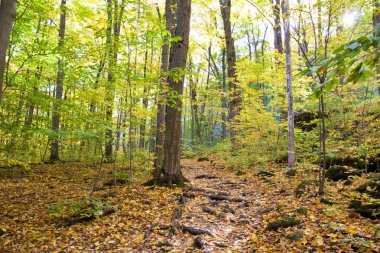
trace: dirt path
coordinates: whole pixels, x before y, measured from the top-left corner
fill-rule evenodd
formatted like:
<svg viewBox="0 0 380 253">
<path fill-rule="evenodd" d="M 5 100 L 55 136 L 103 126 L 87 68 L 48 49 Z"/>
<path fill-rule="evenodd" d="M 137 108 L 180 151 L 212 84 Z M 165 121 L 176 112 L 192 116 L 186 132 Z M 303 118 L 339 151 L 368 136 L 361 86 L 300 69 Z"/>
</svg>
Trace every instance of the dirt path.
<svg viewBox="0 0 380 253">
<path fill-rule="evenodd" d="M 178 198 L 179 203 L 173 214 L 168 234 L 159 229 L 160 236 L 153 238 L 155 247 L 138 252 L 308 252 L 379 252 L 380 234 L 379 224 L 374 221 L 353 214 L 348 208 L 347 199 L 340 194 L 335 187 L 329 187 L 323 198 L 334 200 L 334 204 L 324 203 L 315 193 L 315 186 L 311 185 L 305 187 L 302 197 L 296 197 L 295 191 L 300 182 L 306 179 L 313 181 L 314 174 L 299 174 L 295 177 L 285 177 L 280 169 L 271 164 L 270 170 L 274 171 L 273 177 L 265 178 L 257 176 L 254 170 L 240 176 L 230 171 L 213 166 L 210 161 L 198 162 L 191 160 L 182 160 L 183 173 L 191 182 L 191 186 L 183 190 L 183 195 Z M 297 224 L 268 231 L 268 224 L 279 220 L 290 219 L 297 220 Z"/>
<path fill-rule="evenodd" d="M 196 248 L 201 248 L 203 252 L 228 252 L 237 249 L 243 250 L 242 247 L 246 244 L 250 237 L 255 234 L 257 228 L 263 226 L 261 217 L 256 214 L 264 210 L 263 206 L 267 206 L 266 199 L 262 197 L 264 193 L 260 189 L 260 182 L 246 177 L 239 176 L 214 168 L 209 161 L 201 162 L 196 162 L 193 160 L 183 160 L 182 162 L 184 175 L 191 181 L 191 185 L 190 189 L 184 191 L 184 203 L 182 209 L 182 216 L 174 222 L 178 222 L 178 226 L 184 228 L 185 233 L 189 233 L 190 229 L 197 229 L 200 231 L 190 231 L 194 235 L 189 237 L 180 232 L 175 233 L 169 240 L 172 245 L 170 252 L 184 252 L 184 250 L 190 252 Z"/>
<path fill-rule="evenodd" d="M 296 177 L 286 177 L 281 168 L 274 164 L 262 165 L 258 168 L 247 169 L 240 177 L 236 172 L 218 167 L 209 161 L 182 160 L 183 173 L 192 183 L 184 188 L 146 187 L 141 185 L 149 178 L 136 179 L 130 187 L 126 185 L 108 186 L 113 174 L 112 164 L 105 167 L 94 197 L 115 205 L 116 209 L 115 213 L 86 222 L 78 223 L 68 227 L 61 227 L 65 222 L 73 218 L 73 213 L 69 210 L 56 215 L 47 211 L 53 204 L 68 200 L 84 203 L 91 188 L 96 168 L 79 163 L 66 163 L 50 165 L 35 165 L 28 170 L 20 169 L 15 178 L 4 169 L 2 175 L 0 171 L 0 252 L 78 252 L 82 253 L 103 252 L 117 253 L 188 252 L 368 252 L 380 252 L 380 226 L 377 220 L 366 219 L 353 212 L 349 205 L 354 190 L 364 182 L 358 181 L 347 187 L 341 182 L 328 182 L 325 196 L 316 196 L 315 173 L 310 173 L 311 167 L 299 168 Z M 298 224 L 269 231 L 267 225 L 289 218 L 296 220 Z M 256 176 L 261 169 L 272 172 L 270 177 Z M 301 182 L 305 182 L 301 197 L 295 194 Z"/>
</svg>

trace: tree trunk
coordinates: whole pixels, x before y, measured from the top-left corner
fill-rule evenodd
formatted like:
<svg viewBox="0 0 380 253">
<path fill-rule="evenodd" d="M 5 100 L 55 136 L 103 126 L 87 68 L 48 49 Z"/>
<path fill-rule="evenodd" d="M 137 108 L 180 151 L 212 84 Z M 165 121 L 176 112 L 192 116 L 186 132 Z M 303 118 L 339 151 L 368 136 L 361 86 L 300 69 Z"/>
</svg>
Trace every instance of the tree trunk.
<svg viewBox="0 0 380 253">
<path fill-rule="evenodd" d="M 64 63 L 62 57 L 60 56 L 58 63 L 57 81 L 56 84 L 55 99 L 53 107 L 52 124 L 52 130 L 54 131 L 54 135 L 51 139 L 50 144 L 51 142 L 50 151 L 50 162 L 59 161 L 59 140 L 60 118 L 60 102 L 62 99 L 63 91 L 64 69 Z M 61 0 L 61 4 L 60 9 L 61 7 L 60 20 L 59 39 L 58 48 L 63 51 L 64 38 L 65 36 L 66 18 L 66 0 Z"/>
<path fill-rule="evenodd" d="M 226 95 L 227 90 L 226 83 L 226 50 L 227 49 L 223 48 L 222 53 L 222 87 L 223 95 L 221 99 L 222 104 L 222 108 L 226 110 L 223 110 L 222 113 L 222 139 L 223 141 L 226 137 L 227 139 L 227 117 L 226 112 L 228 108 L 227 93 Z"/>
<path fill-rule="evenodd" d="M 274 32 L 274 47 L 276 51 L 280 54 L 283 54 L 282 32 L 281 29 L 281 17 L 280 13 L 281 7 L 281 1 L 279 0 L 275 0 L 273 7 L 274 23 L 274 28 L 273 26 Z M 285 3 L 286 0 L 284 0 Z"/>
<path fill-rule="evenodd" d="M 15 19 L 16 11 L 16 0 L 1 0 L 0 9 L 0 65 L 0 104 L 2 101 L 3 89 L 4 77 L 6 57 L 10 35 L 13 25 Z"/>
<path fill-rule="evenodd" d="M 107 83 L 105 87 L 105 99 L 106 107 L 105 116 L 107 124 L 110 124 L 106 130 L 105 136 L 106 140 L 105 145 L 105 158 L 107 161 L 111 161 L 113 157 L 113 139 L 112 122 L 113 100 L 113 93 L 112 88 L 114 80 L 113 75 L 113 59 L 112 34 L 112 0 L 107 0 L 107 22 L 106 39 L 106 43 L 108 51 L 108 68 Z"/>
<path fill-rule="evenodd" d="M 144 149 L 145 147 L 146 127 L 147 119 L 143 118 L 140 127 L 140 132 L 139 147 L 140 149 Z M 145 110 L 148 110 L 148 104 L 149 102 L 147 96 L 148 90 L 145 86 L 144 88 L 144 95 L 142 103 Z M 147 66 L 148 54 L 148 50 L 145 51 L 144 68 L 143 73 L 144 83 L 146 79 Z"/>
<path fill-rule="evenodd" d="M 373 25 L 375 29 L 378 24 L 380 24 L 380 1 L 378 0 L 373 0 L 374 9 L 373 14 Z M 378 92 L 380 96 L 380 86 L 379 79 L 380 81 L 379 75 L 380 73 L 378 72 L 377 71 L 377 75 L 376 79 L 378 83 Z"/>
<path fill-rule="evenodd" d="M 235 69 L 236 61 L 236 55 L 234 43 L 234 39 L 232 38 L 232 34 L 230 18 L 231 6 L 231 0 L 219 0 L 221 12 L 223 20 L 226 47 L 227 51 L 227 69 L 230 95 L 229 112 L 229 121 L 231 125 L 238 123 L 235 118 L 239 114 L 241 107 L 242 100 L 241 95 L 240 89 L 236 86 L 237 78 Z M 236 130 L 231 126 L 230 138 L 231 137 L 232 144 L 236 147 Z"/>
<path fill-rule="evenodd" d="M 178 79 L 171 76 L 168 79 L 170 92 L 174 95 L 173 101 L 167 105 L 166 110 L 165 123 L 166 129 L 165 133 L 164 158 L 164 176 L 163 181 L 168 185 L 176 184 L 177 185 L 183 185 L 184 179 L 180 167 L 180 154 L 181 120 L 181 116 L 182 102 L 180 97 L 183 93 L 184 81 L 184 76 Z M 171 49 L 169 61 L 169 71 L 172 71 L 176 69 L 185 69 L 187 57 L 189 42 L 191 7 L 191 0 L 183 0 L 178 1 L 177 12 L 177 24 L 175 32 L 175 36 L 181 37 L 181 40 L 173 44 Z"/>
<path fill-rule="evenodd" d="M 284 0 L 283 10 L 284 28 L 285 34 L 286 68 L 286 80 L 287 86 L 286 84 L 287 99 L 288 107 L 287 105 L 288 123 L 288 167 L 293 168 L 296 161 L 295 151 L 294 144 L 294 117 L 293 106 L 292 83 L 292 70 L 291 53 L 290 36 L 291 38 L 290 29 L 290 23 L 289 4 L 289 0 Z"/>
<path fill-rule="evenodd" d="M 169 64 L 170 43 L 166 37 L 165 42 L 162 47 L 161 66 L 161 72 L 160 91 L 161 89 L 160 95 L 158 99 L 157 106 L 156 136 L 156 142 L 155 151 L 156 157 L 155 164 L 156 172 L 161 175 L 161 170 L 163 166 L 164 154 L 165 125 L 165 107 L 166 107 L 164 102 L 165 98 L 165 93 L 161 90 L 165 90 L 165 86 L 167 85 L 167 81 L 164 75 L 168 70 Z M 171 36 L 174 34 L 174 30 L 173 25 L 174 25 L 175 13 L 172 6 L 175 6 L 177 1 L 173 0 L 166 0 L 165 7 L 165 12 L 166 30 L 170 32 Z"/>
</svg>

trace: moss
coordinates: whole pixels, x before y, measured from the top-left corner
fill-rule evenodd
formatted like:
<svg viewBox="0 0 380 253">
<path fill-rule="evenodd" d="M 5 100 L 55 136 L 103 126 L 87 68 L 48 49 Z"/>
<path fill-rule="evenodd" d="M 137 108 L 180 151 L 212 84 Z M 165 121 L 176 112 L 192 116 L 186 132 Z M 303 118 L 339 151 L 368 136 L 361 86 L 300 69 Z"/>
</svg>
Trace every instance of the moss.
<svg viewBox="0 0 380 253">
<path fill-rule="evenodd" d="M 294 169 L 290 169 L 286 171 L 285 174 L 286 176 L 293 177 L 296 175 L 296 170 Z"/>
<path fill-rule="evenodd" d="M 299 197 L 303 196 L 304 193 L 308 185 L 309 187 L 310 183 L 310 182 L 305 180 L 301 182 L 297 187 L 295 191 L 296 196 Z"/>
<path fill-rule="evenodd" d="M 362 201 L 358 200 L 352 200 L 350 203 L 349 208 L 351 208 L 355 210 L 355 212 L 366 218 L 375 219 L 379 219 L 380 217 L 379 213 L 380 211 L 380 204 L 377 203 L 373 204 L 363 204 Z"/>
<path fill-rule="evenodd" d="M 289 239 L 291 241 L 296 242 L 302 239 L 303 235 L 303 232 L 299 231 L 292 233 L 286 235 L 285 238 Z"/>
<path fill-rule="evenodd" d="M 373 198 L 380 199 L 380 181 L 371 181 L 362 185 L 355 190 L 361 193 L 365 193 L 372 197 Z"/>
<path fill-rule="evenodd" d="M 320 202 L 331 206 L 332 205 L 335 203 L 327 199 L 323 198 L 322 199 L 321 197 Z"/>
<path fill-rule="evenodd" d="M 272 177 L 276 174 L 273 173 L 275 172 L 262 170 L 258 172 L 257 175 L 257 176 L 264 177 Z"/>
<path fill-rule="evenodd" d="M 360 175 L 360 171 L 352 167 L 337 165 L 333 166 L 331 166 L 326 172 L 326 178 L 327 178 L 334 181 L 345 180 L 347 180 L 349 176 L 351 176 Z"/>
<path fill-rule="evenodd" d="M 285 228 L 293 226 L 300 224 L 300 221 L 294 218 L 288 217 L 290 218 L 283 218 L 283 219 L 272 222 L 270 222 L 266 228 L 266 230 L 271 231 L 276 231 L 280 228 Z"/>
<path fill-rule="evenodd" d="M 308 209 L 304 207 L 301 207 L 297 209 L 292 212 L 299 214 L 306 215 L 307 215 L 307 213 Z"/>
</svg>

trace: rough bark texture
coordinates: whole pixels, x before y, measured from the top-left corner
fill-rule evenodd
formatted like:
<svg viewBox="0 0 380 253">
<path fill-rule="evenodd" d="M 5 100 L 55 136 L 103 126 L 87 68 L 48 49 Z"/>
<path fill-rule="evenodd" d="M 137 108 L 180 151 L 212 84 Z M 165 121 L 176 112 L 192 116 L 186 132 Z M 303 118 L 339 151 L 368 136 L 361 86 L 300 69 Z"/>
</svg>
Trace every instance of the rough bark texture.
<svg viewBox="0 0 380 253">
<path fill-rule="evenodd" d="M 2 100 L 3 91 L 4 75 L 5 70 L 6 54 L 8 46 L 10 34 L 12 29 L 15 18 L 16 12 L 16 0 L 1 0 L 0 9 L 0 65 L 0 104 Z"/>
<path fill-rule="evenodd" d="M 163 180 L 169 185 L 175 184 L 178 185 L 183 185 L 184 179 L 180 167 L 180 159 L 181 115 L 182 102 L 180 97 L 183 93 L 184 76 L 175 78 L 171 76 L 168 78 L 169 88 L 174 97 L 170 104 L 168 104 L 166 108 L 165 125 L 166 129 L 165 133 L 164 156 L 164 176 Z M 180 36 L 182 39 L 172 45 L 169 62 L 169 71 L 177 70 L 181 70 L 186 67 L 189 39 L 191 8 L 191 0 L 183 0 L 178 1 L 177 12 L 177 24 L 175 32 L 175 36 Z"/>
<path fill-rule="evenodd" d="M 112 71 L 114 59 L 113 60 L 112 35 L 112 0 L 107 0 L 107 25 L 106 38 L 106 42 L 108 49 L 108 71 L 107 84 L 105 88 L 106 90 L 105 100 L 106 104 L 106 120 L 108 124 L 112 124 L 112 117 L 113 99 L 112 88 L 113 84 L 113 80 L 114 80 Z M 111 128 L 107 128 L 105 135 L 106 139 L 105 146 L 105 157 L 108 161 L 112 160 L 113 148 L 113 132 Z"/>
<path fill-rule="evenodd" d="M 283 54 L 282 32 L 281 29 L 281 14 L 280 16 L 281 5 L 280 0 L 275 0 L 273 8 L 274 20 L 274 28 L 273 26 L 274 34 L 274 47 L 277 52 L 281 54 Z"/>
<path fill-rule="evenodd" d="M 160 175 L 163 166 L 164 154 L 165 125 L 165 105 L 164 100 L 165 94 L 161 91 L 158 103 L 157 113 L 156 138 L 156 143 L 155 152 L 156 156 L 155 165 L 156 171 Z M 165 7 L 165 12 L 166 28 L 172 36 L 174 33 L 174 25 L 175 13 L 173 8 L 176 4 L 176 0 L 166 0 Z M 168 41 L 162 45 L 161 68 L 161 72 L 162 74 L 160 86 L 166 86 L 167 81 L 164 75 L 168 70 L 169 64 L 169 60 L 170 46 Z"/>
<path fill-rule="evenodd" d="M 231 0 L 219 0 L 220 4 L 221 12 L 223 20 L 225 39 L 227 54 L 227 68 L 229 87 L 230 94 L 229 113 L 229 119 L 231 126 L 231 130 L 230 135 L 233 146 L 236 146 L 236 131 L 232 125 L 238 123 L 235 118 L 239 114 L 241 107 L 242 100 L 241 98 L 240 91 L 236 84 L 237 82 L 237 78 L 235 69 L 236 63 L 236 55 L 234 43 L 234 39 L 232 37 L 232 33 L 230 17 L 231 7 Z"/>
<path fill-rule="evenodd" d="M 56 135 L 51 138 L 50 155 L 50 161 L 54 162 L 59 160 L 59 133 L 60 125 L 60 102 L 62 99 L 63 91 L 64 69 L 64 63 L 61 57 L 58 60 L 58 66 L 57 79 L 56 86 L 55 99 L 52 118 L 52 129 Z M 61 0 L 60 28 L 59 31 L 59 39 L 58 48 L 62 49 L 63 47 L 65 35 L 66 19 L 66 0 Z"/>
<path fill-rule="evenodd" d="M 286 65 L 286 83 L 287 83 L 286 87 L 287 97 L 288 131 L 288 167 L 290 168 L 294 167 L 295 161 L 296 161 L 294 143 L 294 117 L 293 106 L 292 83 L 292 74 L 291 69 L 292 65 L 291 58 L 291 51 L 290 40 L 291 36 L 290 31 L 290 24 L 289 17 L 290 19 L 289 8 L 289 0 L 284 0 L 283 8 L 283 12 L 285 37 L 285 43 Z"/>
</svg>

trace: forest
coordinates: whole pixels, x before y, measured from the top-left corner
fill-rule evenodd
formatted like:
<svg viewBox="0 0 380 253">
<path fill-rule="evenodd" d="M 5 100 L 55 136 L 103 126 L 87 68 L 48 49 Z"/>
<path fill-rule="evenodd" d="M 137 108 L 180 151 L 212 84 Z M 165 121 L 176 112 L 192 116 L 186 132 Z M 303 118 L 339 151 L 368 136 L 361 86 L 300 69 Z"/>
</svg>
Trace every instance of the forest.
<svg viewBox="0 0 380 253">
<path fill-rule="evenodd" d="M 311 252 L 380 252 L 380 0 L 63 0 L 0 0 L 0 252 Z"/>
</svg>

